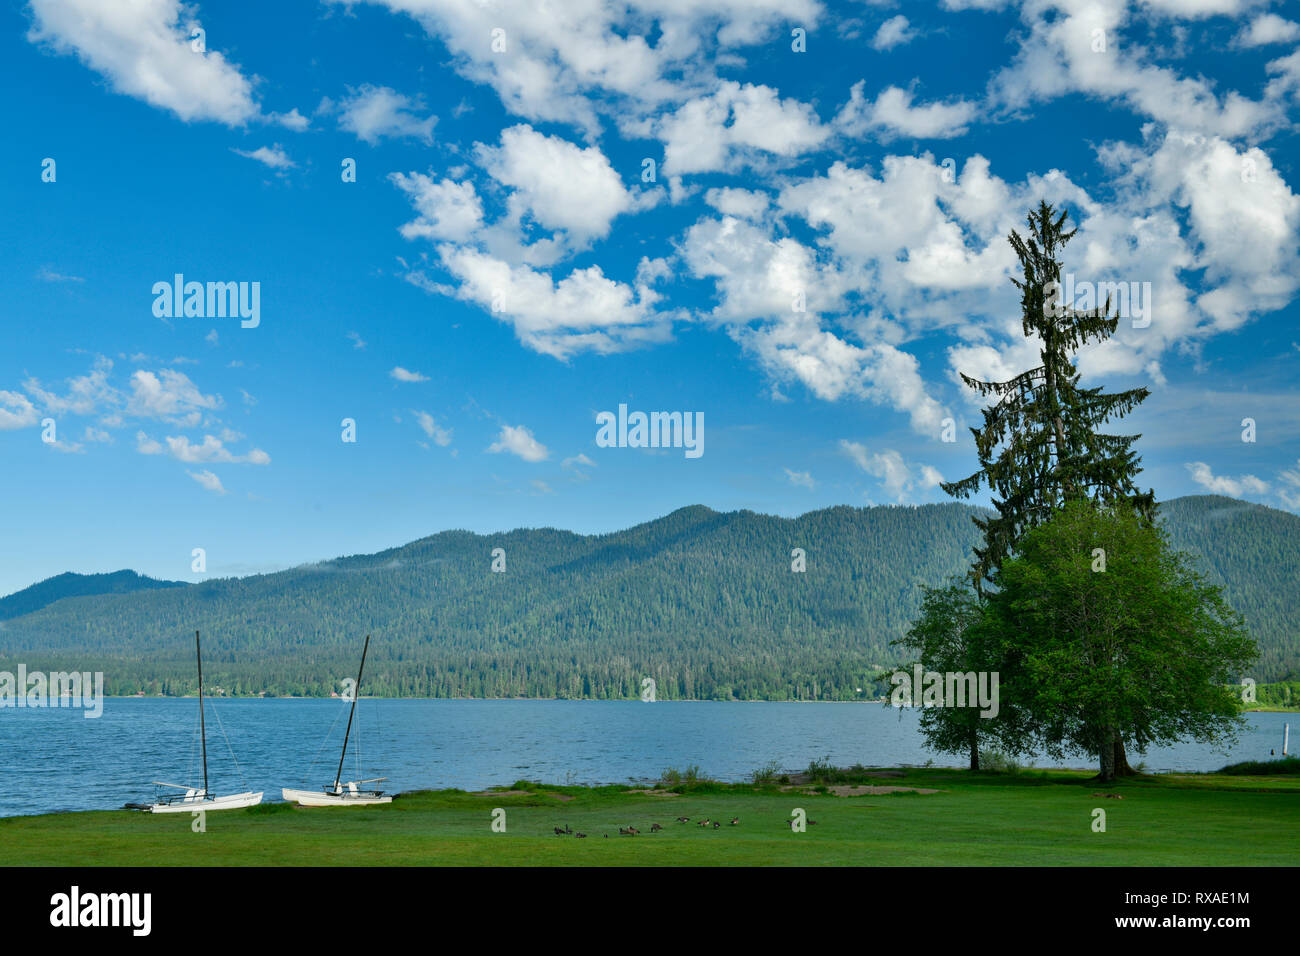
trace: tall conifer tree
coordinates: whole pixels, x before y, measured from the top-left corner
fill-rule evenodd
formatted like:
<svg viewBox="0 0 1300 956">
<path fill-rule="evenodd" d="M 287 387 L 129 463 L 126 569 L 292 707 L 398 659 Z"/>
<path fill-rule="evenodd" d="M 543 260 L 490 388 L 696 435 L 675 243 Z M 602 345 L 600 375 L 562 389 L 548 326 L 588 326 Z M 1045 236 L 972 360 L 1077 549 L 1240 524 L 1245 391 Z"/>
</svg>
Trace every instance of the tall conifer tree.
<svg viewBox="0 0 1300 956">
<path fill-rule="evenodd" d="M 1057 214 L 1044 200 L 1028 217 L 1027 238 L 1013 230 L 1008 238 L 1023 267 L 1023 279 L 1013 281 L 1020 290 L 1024 334 L 1041 340 L 1041 364 L 1005 382 L 986 382 L 962 375 L 964 382 L 995 402 L 983 410 L 983 428 L 972 428 L 981 468 L 965 479 L 941 485 L 949 495 L 968 498 L 985 485 L 991 488 L 996 517 L 973 519 L 984 535 L 983 547 L 977 546 L 970 576 L 981 593 L 1026 530 L 1047 520 L 1067 499 L 1084 498 L 1106 503 L 1125 499 L 1149 521 L 1155 513 L 1154 493 L 1138 491 L 1134 481 L 1141 463 L 1131 446 L 1141 435 L 1121 436 L 1101 434 L 1099 429 L 1111 419 L 1125 415 L 1149 395 L 1145 387 L 1107 394 L 1100 388 L 1081 388 L 1072 357 L 1082 345 L 1107 339 L 1118 328 L 1119 314 L 1112 315 L 1109 295 L 1103 306 L 1085 311 L 1060 301 L 1061 251 L 1078 230 L 1065 230 L 1068 212 Z"/>
</svg>

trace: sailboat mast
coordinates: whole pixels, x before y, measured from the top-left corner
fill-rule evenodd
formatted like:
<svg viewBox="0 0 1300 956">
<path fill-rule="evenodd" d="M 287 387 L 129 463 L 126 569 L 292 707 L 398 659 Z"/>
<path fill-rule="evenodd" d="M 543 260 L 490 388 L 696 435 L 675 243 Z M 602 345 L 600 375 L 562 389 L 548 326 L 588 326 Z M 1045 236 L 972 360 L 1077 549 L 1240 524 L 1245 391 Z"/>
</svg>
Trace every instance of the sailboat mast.
<svg viewBox="0 0 1300 956">
<path fill-rule="evenodd" d="M 356 683 L 353 690 L 353 699 L 351 708 L 338 770 L 333 790 L 338 793 L 346 750 L 358 698 L 370 636 L 367 634 L 363 648 L 363 653 Z"/>
<path fill-rule="evenodd" d="M 199 631 L 196 629 L 196 657 L 198 665 L 199 696 L 200 708 L 203 765 L 204 783 L 204 794 L 207 795 L 208 787 L 208 776 L 206 758 L 206 738 L 203 699 L 203 685 Z"/>
</svg>

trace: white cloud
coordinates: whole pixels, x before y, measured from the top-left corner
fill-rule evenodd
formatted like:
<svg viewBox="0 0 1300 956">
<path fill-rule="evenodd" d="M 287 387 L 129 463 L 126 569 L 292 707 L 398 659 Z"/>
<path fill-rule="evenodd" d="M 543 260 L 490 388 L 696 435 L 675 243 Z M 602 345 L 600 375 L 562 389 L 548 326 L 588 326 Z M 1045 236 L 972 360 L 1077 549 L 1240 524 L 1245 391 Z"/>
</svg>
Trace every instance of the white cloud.
<svg viewBox="0 0 1300 956">
<path fill-rule="evenodd" d="M 1300 460 L 1298 460 L 1295 467 L 1279 472 L 1278 477 L 1282 485 L 1276 491 L 1284 507 L 1294 511 L 1300 512 Z"/>
<path fill-rule="evenodd" d="M 764 192 L 739 188 L 710 188 L 705 194 L 704 199 L 706 203 L 723 214 L 743 219 L 758 220 L 766 213 L 770 205 L 770 197 Z"/>
<path fill-rule="evenodd" d="M 550 454 L 549 450 L 537 440 L 526 426 L 507 426 L 502 427 L 498 440 L 486 450 L 492 453 L 506 452 L 515 455 L 528 462 L 537 462 L 547 459 Z"/>
<path fill-rule="evenodd" d="M 673 175 L 729 170 L 734 172 L 760 154 L 790 158 L 817 148 L 827 140 L 831 131 L 821 124 L 812 107 L 793 99 L 782 100 L 776 90 L 766 86 L 725 81 L 711 94 L 693 99 L 651 124 L 653 131 L 664 143 L 664 171 Z"/>
<path fill-rule="evenodd" d="M 197 445 L 191 443 L 187 436 L 168 436 L 164 438 L 165 445 L 149 437 L 140 430 L 137 434 L 137 451 L 147 455 L 166 454 L 184 463 L 241 463 L 259 465 L 270 465 L 271 457 L 260 449 L 254 449 L 243 455 L 236 455 L 226 448 L 223 440 L 211 435 L 205 435 L 202 443 Z"/>
<path fill-rule="evenodd" d="M 1300 24 L 1286 20 L 1276 14 L 1270 12 L 1257 15 L 1234 39 L 1234 45 L 1248 48 L 1279 43 L 1290 43 L 1300 38 Z"/>
<path fill-rule="evenodd" d="M 902 503 L 918 487 L 925 492 L 937 486 L 943 479 L 938 470 L 928 465 L 909 466 L 898 451 L 890 449 L 872 453 L 861 443 L 841 439 L 839 447 L 860 469 L 879 480 L 882 488 L 888 496 Z"/>
<path fill-rule="evenodd" d="M 68 274 L 59 273 L 47 265 L 41 267 L 36 276 L 38 280 L 46 282 L 61 282 L 84 283 L 84 277 Z"/>
<path fill-rule="evenodd" d="M 397 173 L 390 174 L 389 179 L 410 198 L 419 215 L 417 219 L 403 225 L 399 231 L 404 238 L 411 240 L 418 238 L 464 242 L 480 229 L 483 222 L 483 206 L 471 182 L 458 183 L 446 178 L 436 182 L 429 176 L 414 172 L 408 175 Z"/>
<path fill-rule="evenodd" d="M 901 501 L 905 497 L 906 489 L 912 484 L 912 477 L 900 453 L 892 449 L 877 453 L 870 453 L 863 444 L 846 440 L 840 440 L 840 447 L 863 471 L 879 479 L 882 487 L 889 496 Z"/>
<path fill-rule="evenodd" d="M 253 97 L 252 83 L 218 51 L 197 52 L 192 49 L 191 36 L 199 23 L 195 17 L 196 8 L 183 5 L 179 0 L 135 0 L 129 3 L 106 3 L 101 0 L 31 0 L 33 20 L 27 39 L 48 44 L 59 53 L 75 53 L 86 66 L 107 78 L 114 90 L 171 111 L 184 121 L 210 120 L 237 127 L 259 117 L 260 109 Z"/>
<path fill-rule="evenodd" d="M 452 439 L 452 430 L 443 428 L 438 425 L 432 415 L 424 411 L 415 411 L 415 415 L 419 426 L 429 438 L 433 439 L 436 444 L 443 447 L 449 445 Z"/>
<path fill-rule="evenodd" d="M 282 126 L 295 132 L 302 132 L 308 129 L 310 125 L 310 120 L 299 112 L 297 108 L 293 108 L 287 113 L 272 113 L 269 118 L 271 122 Z"/>
<path fill-rule="evenodd" d="M 389 376 L 397 381 L 405 383 L 416 383 L 428 381 L 428 377 L 418 372 L 408 370 L 400 366 L 396 366 L 390 370 Z"/>
<path fill-rule="evenodd" d="M 645 0 L 623 5 L 586 2 L 551 5 L 542 17 L 534 0 L 497 0 L 491 4 L 467 3 L 462 0 L 378 0 L 394 11 L 414 16 L 429 35 L 449 49 L 455 69 L 472 81 L 491 85 L 508 112 L 532 120 L 572 123 L 595 135 L 599 130 L 598 110 L 620 118 L 629 112 L 640 114 L 664 102 L 679 101 L 687 90 L 711 89 L 718 85 L 713 65 L 718 53 L 787 34 L 790 22 L 813 30 L 822 17 L 819 0 L 717 0 L 706 5 L 674 0 Z M 645 38 L 655 34 L 653 46 Z"/>
<path fill-rule="evenodd" d="M 432 114 L 421 120 L 415 113 L 423 109 L 420 101 L 399 93 L 391 88 L 366 84 L 354 91 L 339 104 L 341 128 L 352 133 L 365 142 L 373 145 L 383 138 L 414 138 L 431 145 L 437 117 Z"/>
<path fill-rule="evenodd" d="M 916 31 L 910 29 L 908 18 L 902 15 L 896 15 L 882 23 L 871 41 L 872 47 L 879 51 L 885 51 L 909 42 L 917 36 Z"/>
<path fill-rule="evenodd" d="M 227 492 L 217 475 L 209 470 L 205 470 L 196 472 L 186 470 L 188 474 L 205 489 L 217 495 L 225 495 Z"/>
<path fill-rule="evenodd" d="M 502 130 L 499 147 L 479 147 L 479 159 L 493 178 L 514 190 L 513 199 L 517 204 L 517 214 L 528 214 L 545 228 L 566 231 L 582 239 L 607 236 L 613 219 L 632 208 L 635 202 L 600 149 L 594 146 L 581 148 L 559 137 L 543 135 L 524 124 Z"/>
<path fill-rule="evenodd" d="M 44 389 L 36 378 L 29 378 L 22 384 L 27 394 L 38 401 L 44 410 L 52 415 L 73 414 L 85 416 L 101 411 L 106 411 L 120 404 L 121 396 L 109 382 L 109 375 L 113 367 L 112 361 L 102 357 L 96 360 L 91 371 L 85 375 L 67 379 L 68 393 L 61 396 Z"/>
<path fill-rule="evenodd" d="M 912 93 L 892 85 L 880 92 L 872 103 L 864 97 L 865 81 L 859 81 L 851 88 L 850 99 L 836 117 L 835 125 L 850 136 L 861 137 L 870 133 L 884 143 L 898 137 L 926 139 L 945 139 L 962 135 L 977 113 L 977 104 L 961 99 L 913 106 Z"/>
<path fill-rule="evenodd" d="M 270 147 L 263 146 L 251 151 L 246 151 L 238 149 L 231 149 L 235 153 L 243 157 L 253 159 L 275 170 L 282 170 L 292 168 L 296 166 L 282 147 L 278 144 L 274 144 Z"/>
<path fill-rule="evenodd" d="M 786 477 L 790 484 L 803 487 L 812 490 L 815 488 L 815 482 L 809 471 L 798 472 L 788 468 L 784 469 Z"/>
<path fill-rule="evenodd" d="M 798 380 L 818 397 L 832 402 L 850 394 L 883 403 L 909 414 L 913 427 L 925 433 L 935 433 L 943 416 L 942 406 L 926 392 L 916 359 L 888 342 L 872 341 L 861 346 L 823 325 L 820 315 L 844 309 L 843 295 L 855 276 L 829 263 L 818 262 L 814 252 L 788 236 L 776 240 L 756 226 L 728 217 L 718 220 L 702 220 L 689 229 L 681 247 L 684 260 L 695 277 L 712 279 L 721 300 L 710 316 L 728 325 L 732 334 L 779 381 Z"/>
<path fill-rule="evenodd" d="M 1022 18 L 1029 27 L 1011 64 L 993 78 L 989 90 L 992 103 L 1014 110 L 1076 92 L 1123 103 L 1134 111 L 1172 128 L 1230 137 L 1259 135 L 1286 122 L 1284 112 L 1273 97 L 1252 100 L 1232 90 L 1220 97 L 1207 79 L 1180 76 L 1174 70 L 1142 61 L 1148 52 L 1137 44 L 1130 49 L 1121 39 L 1130 12 L 1126 3 L 1081 0 L 1067 3 L 1031 3 L 1022 7 Z M 1236 13 L 1246 4 L 1228 0 L 1147 0 L 1146 5 L 1180 16 L 1202 16 L 1229 9 Z"/>
<path fill-rule="evenodd" d="M 202 421 L 204 412 L 221 408 L 222 402 L 219 396 L 205 395 L 185 374 L 165 368 L 157 373 L 143 370 L 136 371 L 130 380 L 131 394 L 127 400 L 127 412 L 142 418 L 165 420 L 186 427 L 194 427 Z"/>
<path fill-rule="evenodd" d="M 0 390 L 0 431 L 15 430 L 36 425 L 40 420 L 40 416 L 36 408 L 26 396 L 15 392 Z"/>
<path fill-rule="evenodd" d="M 633 287 L 606 277 L 598 265 L 576 270 L 557 282 L 547 273 L 512 265 L 485 253 L 471 249 L 442 246 L 439 250 L 444 267 L 459 281 L 454 289 L 417 282 L 434 291 L 471 301 L 512 325 L 521 342 L 534 350 L 563 359 L 583 350 L 604 353 L 619 351 L 644 342 L 665 340 L 667 333 L 666 321 L 654 314 L 651 307 L 657 298 L 646 279 Z"/>
<path fill-rule="evenodd" d="M 1262 495 L 1269 492 L 1269 484 L 1253 475 L 1243 475 L 1238 478 L 1214 475 L 1209 465 L 1203 462 L 1193 462 L 1186 465 L 1194 481 L 1209 492 L 1234 497 L 1240 497 L 1244 494 Z"/>
</svg>

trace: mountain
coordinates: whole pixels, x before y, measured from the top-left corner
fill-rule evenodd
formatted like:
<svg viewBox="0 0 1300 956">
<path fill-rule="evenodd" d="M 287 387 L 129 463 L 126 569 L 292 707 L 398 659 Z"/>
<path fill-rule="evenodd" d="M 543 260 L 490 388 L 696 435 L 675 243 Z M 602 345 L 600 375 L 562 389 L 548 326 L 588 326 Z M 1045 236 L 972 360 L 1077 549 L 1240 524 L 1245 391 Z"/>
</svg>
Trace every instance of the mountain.
<svg viewBox="0 0 1300 956">
<path fill-rule="evenodd" d="M 156 589 L 185 587 L 187 583 L 160 580 L 141 575 L 131 570 L 122 570 L 117 572 L 93 574 L 64 573 L 44 580 L 0 599 L 0 622 L 37 611 L 65 598 L 114 594 L 125 594 Z"/>
<path fill-rule="evenodd" d="M 897 658 L 889 643 L 905 631 L 919 604 L 919 587 L 963 572 L 979 533 L 970 520 L 978 510 L 959 503 L 912 507 L 830 508 L 790 519 L 742 511 L 723 514 L 697 505 L 610 535 L 585 536 L 548 528 L 487 535 L 447 531 L 378 554 L 351 556 L 266 575 L 208 581 L 181 588 L 69 597 L 0 624 L 0 659 L 23 660 L 30 669 L 103 670 L 109 692 L 185 693 L 194 687 L 191 631 L 204 631 L 205 678 L 228 693 L 326 694 L 352 673 L 363 635 L 373 633 L 365 684 L 366 693 L 413 696 L 637 697 L 649 675 L 660 698 L 851 699 L 871 690 L 868 676 Z M 1263 647 L 1257 681 L 1277 680 L 1300 665 L 1300 516 L 1208 495 L 1174 500 L 1161 507 L 1172 541 L 1196 554 L 1207 576 L 1221 584 Z M 794 548 L 806 551 L 806 572 L 791 571 Z M 490 571 L 495 548 L 504 549 L 505 571 Z"/>
</svg>

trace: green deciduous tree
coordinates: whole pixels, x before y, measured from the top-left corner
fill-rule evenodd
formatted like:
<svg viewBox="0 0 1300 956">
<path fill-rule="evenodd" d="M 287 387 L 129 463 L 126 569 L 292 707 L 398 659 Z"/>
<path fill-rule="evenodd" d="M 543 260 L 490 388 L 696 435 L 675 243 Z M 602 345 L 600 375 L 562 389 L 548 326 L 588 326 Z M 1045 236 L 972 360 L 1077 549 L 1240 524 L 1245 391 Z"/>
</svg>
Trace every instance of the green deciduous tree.
<svg viewBox="0 0 1300 956">
<path fill-rule="evenodd" d="M 915 659 L 925 670 L 940 673 L 999 675 L 998 691 L 999 699 L 996 714 L 984 714 L 979 706 L 953 706 L 950 700 L 941 707 L 925 707 L 920 718 L 921 730 L 931 748 L 942 753 L 968 753 L 970 770 L 979 770 L 981 746 L 997 742 L 1004 748 L 1019 753 L 1027 749 L 1028 734 L 1024 733 L 1018 713 L 1003 692 L 1001 666 L 1004 656 L 999 631 L 988 626 L 986 601 L 965 582 L 955 581 L 941 587 L 924 587 L 920 613 L 905 636 L 893 642 L 916 653 Z"/>
<path fill-rule="evenodd" d="M 996 575 L 996 589 L 988 596 L 989 626 L 1016 639 L 1011 669 L 1025 678 L 1016 686 L 1015 703 L 1049 753 L 1059 758 L 1066 752 L 1095 754 L 1102 780 L 1115 778 L 1117 746 L 1125 742 L 1142 752 L 1150 743 L 1186 738 L 1215 743 L 1230 739 L 1241 722 L 1239 700 L 1229 686 L 1254 659 L 1257 652 L 1239 617 L 1193 567 L 1190 557 L 1169 547 L 1163 532 L 1126 502 L 1099 505 L 1078 499 L 1067 503 L 1048 521 L 1029 530 Z"/>
</svg>

